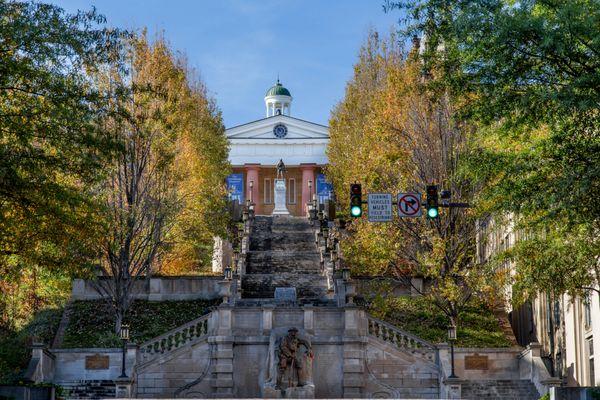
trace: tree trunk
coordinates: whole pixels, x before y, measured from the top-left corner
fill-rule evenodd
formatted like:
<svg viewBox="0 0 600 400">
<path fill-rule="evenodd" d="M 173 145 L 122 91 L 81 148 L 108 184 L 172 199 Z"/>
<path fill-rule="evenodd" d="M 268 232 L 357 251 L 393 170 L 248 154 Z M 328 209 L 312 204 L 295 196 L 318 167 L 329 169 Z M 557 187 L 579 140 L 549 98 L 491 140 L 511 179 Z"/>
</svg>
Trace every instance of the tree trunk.
<svg viewBox="0 0 600 400">
<path fill-rule="evenodd" d="M 117 308 L 115 315 L 115 333 L 118 337 L 120 335 L 120 331 L 122 326 L 123 319 L 123 315 L 122 310 L 118 309 Z"/>
</svg>

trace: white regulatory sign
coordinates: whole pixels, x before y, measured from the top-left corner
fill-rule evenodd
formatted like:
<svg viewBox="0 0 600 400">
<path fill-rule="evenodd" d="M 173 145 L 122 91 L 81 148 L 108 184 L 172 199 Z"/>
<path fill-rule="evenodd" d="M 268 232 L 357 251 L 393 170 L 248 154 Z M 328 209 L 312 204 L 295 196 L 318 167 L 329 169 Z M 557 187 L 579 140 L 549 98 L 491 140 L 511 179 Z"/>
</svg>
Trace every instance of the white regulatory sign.
<svg viewBox="0 0 600 400">
<path fill-rule="evenodd" d="M 368 222 L 391 222 L 393 214 L 392 209 L 392 195 L 387 193 L 369 193 L 368 196 Z"/>
<path fill-rule="evenodd" d="M 398 193 L 398 213 L 399 217 L 421 217 L 422 213 L 421 204 L 421 193 Z"/>
</svg>

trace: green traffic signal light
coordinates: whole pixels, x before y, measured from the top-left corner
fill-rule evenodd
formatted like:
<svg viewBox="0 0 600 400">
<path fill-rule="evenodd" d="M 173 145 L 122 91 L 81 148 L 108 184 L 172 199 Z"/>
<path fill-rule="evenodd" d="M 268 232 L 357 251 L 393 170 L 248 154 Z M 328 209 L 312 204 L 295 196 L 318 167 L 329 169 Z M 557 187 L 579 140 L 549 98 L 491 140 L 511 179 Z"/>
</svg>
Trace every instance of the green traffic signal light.
<svg viewBox="0 0 600 400">
<path fill-rule="evenodd" d="M 438 208 L 429 208 L 427 211 L 427 213 L 428 217 L 434 219 L 432 218 L 437 218 L 439 214 L 438 212 Z"/>
<path fill-rule="evenodd" d="M 350 210 L 352 218 L 353 217 L 360 217 L 362 213 L 362 209 L 360 206 L 354 205 L 355 206 L 351 206 L 351 210 Z"/>
<path fill-rule="evenodd" d="M 427 218 L 432 219 L 438 218 L 439 214 L 438 205 L 438 185 L 428 185 L 426 189 L 427 196 L 426 199 Z"/>
<path fill-rule="evenodd" d="M 357 218 L 362 215 L 362 189 L 360 184 L 350 184 L 350 213 L 352 217 Z"/>
</svg>

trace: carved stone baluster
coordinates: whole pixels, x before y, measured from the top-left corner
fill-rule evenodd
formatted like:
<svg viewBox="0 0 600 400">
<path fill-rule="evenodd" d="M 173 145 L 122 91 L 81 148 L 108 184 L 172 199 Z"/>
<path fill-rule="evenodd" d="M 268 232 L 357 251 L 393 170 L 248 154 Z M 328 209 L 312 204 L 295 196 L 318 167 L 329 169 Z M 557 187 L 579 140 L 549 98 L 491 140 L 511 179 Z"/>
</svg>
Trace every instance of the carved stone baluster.
<svg viewBox="0 0 600 400">
<path fill-rule="evenodd" d="M 189 340 L 188 331 L 189 328 L 187 327 L 183 329 L 182 328 L 181 334 L 181 338 L 180 345 L 184 345 Z"/>
</svg>

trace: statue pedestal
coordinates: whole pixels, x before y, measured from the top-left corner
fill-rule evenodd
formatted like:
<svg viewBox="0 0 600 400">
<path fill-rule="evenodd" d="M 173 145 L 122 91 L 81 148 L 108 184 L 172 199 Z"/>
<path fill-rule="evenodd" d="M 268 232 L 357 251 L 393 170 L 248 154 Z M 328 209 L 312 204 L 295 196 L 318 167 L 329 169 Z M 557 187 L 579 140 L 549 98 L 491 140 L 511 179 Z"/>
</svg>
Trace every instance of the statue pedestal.
<svg viewBox="0 0 600 400">
<path fill-rule="evenodd" d="M 263 398 L 278 398 L 301 399 L 314 399 L 315 397 L 314 393 L 316 388 L 311 384 L 300 387 L 292 387 L 282 390 L 277 389 L 273 387 L 267 387 L 269 386 L 263 388 Z"/>
<path fill-rule="evenodd" d="M 275 179 L 275 205 L 274 209 L 272 213 L 274 215 L 289 215 L 289 212 L 286 207 L 286 194 L 285 179 Z"/>
</svg>

